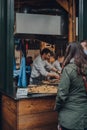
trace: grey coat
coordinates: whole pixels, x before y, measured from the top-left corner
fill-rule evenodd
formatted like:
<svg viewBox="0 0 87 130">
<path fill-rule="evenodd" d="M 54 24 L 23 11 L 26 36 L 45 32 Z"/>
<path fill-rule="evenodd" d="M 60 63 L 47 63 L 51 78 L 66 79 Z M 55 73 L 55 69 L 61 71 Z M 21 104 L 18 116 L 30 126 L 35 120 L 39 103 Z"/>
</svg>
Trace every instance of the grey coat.
<svg viewBox="0 0 87 130">
<path fill-rule="evenodd" d="M 75 64 L 73 63 L 71 63 L 65 67 L 62 74 L 60 83 L 58 88 L 58 92 L 56 98 L 56 105 L 55 107 L 58 112 L 58 120 L 60 124 L 61 125 L 66 128 L 73 130 L 84 130 L 84 128 L 87 128 L 87 98 L 86 91 L 84 86 L 84 82 L 83 81 L 82 76 L 78 75 L 77 72 L 77 68 Z M 87 76 L 87 69 L 86 71 L 85 70 Z"/>
</svg>

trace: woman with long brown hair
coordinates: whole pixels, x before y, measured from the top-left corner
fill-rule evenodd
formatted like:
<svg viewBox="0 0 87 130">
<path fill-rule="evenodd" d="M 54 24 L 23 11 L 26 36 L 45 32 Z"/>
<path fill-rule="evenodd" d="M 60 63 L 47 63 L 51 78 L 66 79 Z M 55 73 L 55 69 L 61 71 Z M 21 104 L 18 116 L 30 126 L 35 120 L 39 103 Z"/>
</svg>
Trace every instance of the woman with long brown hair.
<svg viewBox="0 0 87 130">
<path fill-rule="evenodd" d="M 87 56 L 84 52 L 82 47 L 81 44 L 74 43 L 70 43 L 67 47 L 65 56 L 63 64 L 62 74 L 59 86 L 58 87 L 58 92 L 56 98 L 55 110 L 58 112 L 58 124 L 60 124 L 61 129 L 64 130 L 87 130 L 87 101 L 86 86 L 85 86 L 86 84 L 83 78 L 84 76 L 87 81 Z"/>
</svg>

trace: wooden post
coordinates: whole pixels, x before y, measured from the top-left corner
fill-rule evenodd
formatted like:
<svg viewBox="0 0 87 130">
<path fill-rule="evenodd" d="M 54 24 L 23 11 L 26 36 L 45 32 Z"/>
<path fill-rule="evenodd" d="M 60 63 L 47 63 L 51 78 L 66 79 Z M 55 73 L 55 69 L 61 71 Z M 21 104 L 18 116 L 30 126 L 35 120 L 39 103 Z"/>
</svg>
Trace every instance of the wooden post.
<svg viewBox="0 0 87 130">
<path fill-rule="evenodd" d="M 68 2 L 69 6 L 69 12 L 68 10 L 69 14 L 69 33 L 68 38 L 69 42 L 75 41 L 76 39 L 76 13 L 75 0 L 69 0 L 69 4 Z"/>
<path fill-rule="evenodd" d="M 68 33 L 69 31 L 68 36 L 68 41 L 71 42 L 76 40 L 76 11 L 75 0 L 68 0 L 70 1 L 64 0 L 56 0 L 68 13 L 68 17 L 69 15 L 68 20 L 69 18 L 69 22 L 68 29 L 69 27 Z"/>
</svg>

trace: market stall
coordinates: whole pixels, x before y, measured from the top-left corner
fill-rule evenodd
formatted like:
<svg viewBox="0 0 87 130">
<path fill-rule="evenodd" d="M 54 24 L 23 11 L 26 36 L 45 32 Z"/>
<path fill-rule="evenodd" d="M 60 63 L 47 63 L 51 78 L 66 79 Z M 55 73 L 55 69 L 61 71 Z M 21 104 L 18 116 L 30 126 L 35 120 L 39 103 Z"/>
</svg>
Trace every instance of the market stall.
<svg viewBox="0 0 87 130">
<path fill-rule="evenodd" d="M 1 49 L 1 54 L 0 58 L 2 63 L 2 65 L 0 68 L 0 72 L 2 73 L 0 85 L 0 92 L 1 116 L 2 130 L 53 130 L 57 130 L 57 114 L 54 110 L 56 94 L 58 89 L 58 82 L 48 82 L 44 81 L 39 85 L 33 86 L 29 84 L 22 86 L 18 86 L 18 81 L 17 77 L 22 69 L 21 63 L 26 62 L 26 54 L 30 54 L 27 56 L 32 56 L 34 59 L 38 53 L 39 53 L 41 48 L 39 47 L 46 47 L 47 44 L 49 49 L 50 46 L 53 51 L 57 50 L 61 53 L 60 57 L 63 55 L 65 50 L 66 44 L 68 40 L 68 29 L 67 31 L 68 25 L 67 20 L 66 20 L 68 15 L 66 11 L 59 9 L 58 10 L 57 2 L 52 0 L 50 1 L 52 2 L 45 0 L 47 1 L 41 0 L 40 1 L 34 0 L 28 2 L 30 3 L 27 3 L 27 1 L 22 2 L 24 1 L 14 0 L 15 1 L 10 0 L 6 1 L 6 2 L 2 0 L 0 5 L 1 13 L 0 11 L 1 17 L 1 21 L 2 21 L 1 25 L 2 31 L 0 31 L 1 35 L 0 36 L 0 40 L 2 44 L 0 45 Z M 42 15 L 40 16 L 44 15 L 44 10 L 46 16 L 48 11 L 48 15 L 55 15 L 55 19 L 59 20 L 59 32 L 58 30 L 59 35 L 58 35 L 53 32 L 54 34 L 37 34 L 29 32 L 28 33 L 24 32 L 24 33 L 19 32 L 15 33 L 17 28 L 15 24 L 15 18 L 14 14 L 19 13 L 23 13 L 23 15 L 26 14 L 26 8 L 24 11 L 24 5 L 29 5 L 26 7 L 29 7 L 28 13 L 35 14 L 37 14 L 37 11 Z M 17 95 L 17 91 L 20 87 L 27 89 L 28 87 L 28 91 L 27 95 Z M 18 54 L 16 57 L 16 61 L 18 60 L 16 68 L 14 64 L 13 63 L 14 59 L 14 55 L 13 52 L 15 52 L 15 39 L 17 40 L 16 42 Z M 60 16 L 62 12 L 63 11 L 63 17 L 60 17 Z M 30 31 L 29 29 L 25 28 L 25 31 Z M 24 72 L 29 72 L 31 71 L 27 70 Z M 42 8 L 40 4 L 40 2 L 42 4 Z M 60 30 L 61 28 L 66 30 Z M 73 38 L 72 36 L 70 40 L 72 40 Z M 54 47 L 56 43 L 57 47 Z M 24 45 L 22 46 L 17 46 L 19 45 Z M 38 44 L 41 43 L 42 41 L 42 44 Z M 61 18 L 61 23 L 60 21 Z M 62 20 L 65 19 L 64 21 Z M 19 24 L 20 26 L 20 21 Z M 3 60 L 2 58 L 3 55 Z M 51 30 L 52 31 L 52 27 Z"/>
</svg>

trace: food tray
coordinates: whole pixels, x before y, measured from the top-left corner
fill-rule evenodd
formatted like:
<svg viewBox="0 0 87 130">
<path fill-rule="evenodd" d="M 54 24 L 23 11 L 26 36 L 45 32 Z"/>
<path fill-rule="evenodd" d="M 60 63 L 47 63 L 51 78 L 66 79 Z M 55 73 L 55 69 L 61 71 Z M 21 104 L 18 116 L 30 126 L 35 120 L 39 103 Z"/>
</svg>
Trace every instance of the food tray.
<svg viewBox="0 0 87 130">
<path fill-rule="evenodd" d="M 46 85 L 30 86 L 29 84 L 29 87 L 28 92 L 31 93 L 55 93 L 56 95 L 58 87 L 54 86 L 50 85 L 52 86 Z"/>
</svg>

